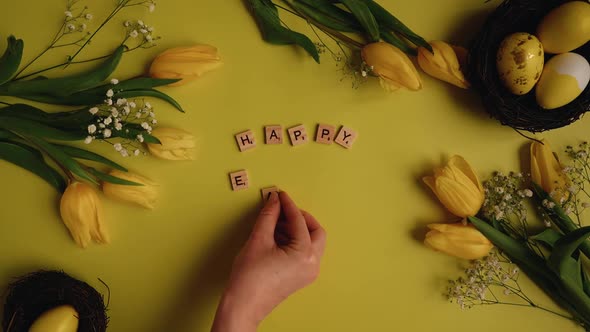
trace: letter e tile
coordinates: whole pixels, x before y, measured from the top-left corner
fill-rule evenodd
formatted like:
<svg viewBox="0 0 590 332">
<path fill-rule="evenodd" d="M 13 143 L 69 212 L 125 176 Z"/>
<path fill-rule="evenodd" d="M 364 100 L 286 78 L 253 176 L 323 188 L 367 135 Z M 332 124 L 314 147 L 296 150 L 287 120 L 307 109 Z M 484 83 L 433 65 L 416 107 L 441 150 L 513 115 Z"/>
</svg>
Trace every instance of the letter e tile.
<svg viewBox="0 0 590 332">
<path fill-rule="evenodd" d="M 270 126 L 265 126 L 265 143 L 268 144 L 282 144 L 283 142 L 283 127 L 279 125 L 268 125 Z"/>
<path fill-rule="evenodd" d="M 299 126 L 292 127 L 288 129 L 288 131 L 292 146 L 296 146 L 301 145 L 307 143 L 309 139 L 304 125 L 297 125 Z"/>
<path fill-rule="evenodd" d="M 344 126 L 340 129 L 340 130 L 335 140 L 335 142 L 345 148 L 350 149 L 357 138 L 358 134 L 356 131 L 348 127 Z"/>
<path fill-rule="evenodd" d="M 229 174 L 233 192 L 234 191 L 237 191 L 247 189 L 249 188 L 249 184 L 248 175 L 246 170 L 242 170 L 240 171 L 234 172 Z"/>
<path fill-rule="evenodd" d="M 333 142 L 336 130 L 335 126 L 330 125 L 326 124 L 318 124 L 316 136 L 316 142 L 324 144 L 332 144 Z"/>
<path fill-rule="evenodd" d="M 256 147 L 256 144 L 253 132 L 249 130 L 246 131 L 235 135 L 236 141 L 238 145 L 240 151 L 242 152 L 253 148 Z"/>
</svg>

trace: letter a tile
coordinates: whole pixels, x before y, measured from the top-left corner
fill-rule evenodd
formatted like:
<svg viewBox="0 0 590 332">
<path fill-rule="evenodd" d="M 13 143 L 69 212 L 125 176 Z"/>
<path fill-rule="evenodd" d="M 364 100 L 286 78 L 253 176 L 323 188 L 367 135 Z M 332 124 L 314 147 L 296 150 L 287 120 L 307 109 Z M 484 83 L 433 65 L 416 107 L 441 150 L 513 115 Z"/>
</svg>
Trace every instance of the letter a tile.
<svg viewBox="0 0 590 332">
<path fill-rule="evenodd" d="M 335 142 L 345 148 L 350 149 L 355 141 L 358 135 L 356 131 L 352 129 L 345 126 L 343 126 L 340 130 L 335 140 Z"/>
<path fill-rule="evenodd" d="M 335 126 L 324 124 L 318 124 L 316 136 L 316 142 L 324 144 L 332 144 L 333 142 L 336 130 Z"/>
<path fill-rule="evenodd" d="M 292 146 L 296 146 L 301 145 L 307 143 L 309 139 L 305 128 L 304 125 L 299 125 L 288 129 L 288 131 Z"/>
<path fill-rule="evenodd" d="M 265 143 L 268 144 L 282 144 L 283 142 L 283 130 L 282 126 L 278 125 L 268 125 L 270 126 L 265 126 Z"/>
<path fill-rule="evenodd" d="M 234 191 L 237 191 L 247 189 L 249 188 L 249 184 L 248 175 L 246 170 L 242 170 L 240 171 L 234 172 L 229 174 L 233 192 Z"/>
<path fill-rule="evenodd" d="M 240 151 L 242 152 L 253 148 L 256 147 L 256 143 L 253 132 L 249 130 L 246 131 L 235 135 L 236 141 L 238 145 Z"/>
</svg>

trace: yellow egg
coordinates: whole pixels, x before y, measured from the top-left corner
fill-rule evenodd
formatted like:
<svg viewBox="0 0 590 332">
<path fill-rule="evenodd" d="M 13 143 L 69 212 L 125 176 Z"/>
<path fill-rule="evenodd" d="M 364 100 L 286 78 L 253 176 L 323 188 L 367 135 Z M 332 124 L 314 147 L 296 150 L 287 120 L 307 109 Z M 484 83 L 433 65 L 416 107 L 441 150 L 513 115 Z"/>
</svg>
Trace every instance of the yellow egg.
<svg viewBox="0 0 590 332">
<path fill-rule="evenodd" d="M 40 315 L 32 324 L 28 332 L 76 332 L 78 328 L 78 314 L 72 306 L 68 305 L 62 305 L 49 310 Z"/>
<path fill-rule="evenodd" d="M 505 87 L 514 94 L 519 95 L 525 94 L 532 90 L 539 78 L 543 69 L 544 61 L 544 55 L 543 46 L 536 37 L 528 33 L 519 32 L 507 36 L 501 43 L 497 53 L 496 63 L 499 76 Z"/>
<path fill-rule="evenodd" d="M 542 19 L 537 29 L 537 35 L 544 47 L 546 53 L 556 54 L 569 52 L 587 43 L 590 39 L 590 3 L 583 1 L 572 1 L 565 3 L 551 11 Z"/>
<path fill-rule="evenodd" d="M 590 63 L 583 57 L 575 53 L 565 53 L 554 56 L 546 64 L 540 79 L 536 87 L 536 98 L 537 102 L 542 108 L 549 109 L 557 108 L 565 105 L 571 102 L 579 96 L 584 90 L 590 80 Z"/>
</svg>

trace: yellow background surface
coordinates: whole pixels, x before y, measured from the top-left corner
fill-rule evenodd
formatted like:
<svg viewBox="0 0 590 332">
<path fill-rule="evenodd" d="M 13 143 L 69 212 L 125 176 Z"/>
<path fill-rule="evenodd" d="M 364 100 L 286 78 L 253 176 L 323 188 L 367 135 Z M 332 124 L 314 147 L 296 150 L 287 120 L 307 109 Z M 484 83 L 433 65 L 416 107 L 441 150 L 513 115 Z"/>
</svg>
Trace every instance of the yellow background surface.
<svg viewBox="0 0 590 332">
<path fill-rule="evenodd" d="M 148 211 L 104 199 L 112 241 L 111 245 L 77 248 L 59 218 L 57 193 L 42 180 L 10 164 L 0 161 L 0 288 L 14 277 L 41 268 L 61 269 L 107 293 L 99 278 L 110 286 L 110 331 L 208 331 L 233 258 L 252 226 L 253 217 L 261 204 L 260 189 L 273 184 L 289 192 L 300 206 L 312 212 L 328 231 L 328 243 L 320 277 L 314 285 L 290 297 L 264 321 L 261 331 L 582 331 L 569 321 L 529 308 L 499 306 L 479 307 L 463 312 L 443 297 L 447 280 L 460 276 L 460 261 L 426 249 L 421 243 L 425 224 L 450 219 L 419 179 L 452 154 L 462 154 L 484 177 L 493 170 L 524 170 L 519 159 L 528 142 L 511 129 L 504 127 L 484 114 L 476 92 L 457 89 L 423 75 L 424 89 L 419 92 L 384 93 L 374 79 L 355 90 L 327 54 L 319 66 L 299 49 L 264 44 L 251 17 L 241 1 L 160 1 L 153 15 L 139 8 L 124 10 L 79 59 L 107 53 L 123 35 L 122 20 L 141 18 L 163 38 L 155 48 L 126 54 L 114 76 L 120 79 L 143 74 L 151 58 L 168 47 L 205 42 L 219 47 L 225 66 L 189 85 L 163 89 L 185 106 L 186 114 L 178 113 L 162 102 L 153 101 L 161 124 L 190 130 L 199 140 L 198 160 L 191 162 L 168 162 L 147 157 L 123 159 L 107 146 L 94 146 L 98 151 L 159 182 L 161 196 L 156 210 Z M 383 5 L 424 37 L 463 43 L 480 27 L 482 17 L 499 1 L 447 0 L 381 1 Z M 5 48 L 5 37 L 11 33 L 25 40 L 25 60 L 30 59 L 45 46 L 59 25 L 66 0 L 5 1 L 0 16 L 0 48 Z M 312 136 L 319 122 L 353 127 L 360 135 L 352 150 L 313 143 L 299 147 L 262 145 L 243 154 L 237 150 L 233 134 L 251 128 L 261 144 L 264 124 L 305 125 Z M 557 150 L 590 138 L 588 117 L 566 128 L 538 136 L 549 138 Z M 232 193 L 227 173 L 239 169 L 249 170 L 251 189 Z M 112 1 L 83 1 L 94 15 L 93 28 L 110 12 Z M 60 50 L 43 57 L 37 68 L 63 60 L 69 50 Z M 523 285 L 540 304 L 555 306 L 526 280 Z M 293 27 L 309 32 L 304 25 L 288 18 Z"/>
</svg>

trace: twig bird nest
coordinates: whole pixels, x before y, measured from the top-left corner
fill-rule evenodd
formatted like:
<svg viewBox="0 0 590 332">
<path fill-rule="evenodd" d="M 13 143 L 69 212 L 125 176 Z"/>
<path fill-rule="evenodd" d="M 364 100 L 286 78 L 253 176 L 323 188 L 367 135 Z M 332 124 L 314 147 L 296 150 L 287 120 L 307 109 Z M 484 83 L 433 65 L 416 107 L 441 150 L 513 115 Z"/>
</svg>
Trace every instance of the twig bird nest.
<svg viewBox="0 0 590 332">
<path fill-rule="evenodd" d="M 506 36 L 516 32 L 527 32 L 534 35 L 537 27 L 543 17 L 553 9 L 569 0 L 505 0 L 499 6 L 488 18 L 482 29 L 475 37 L 470 47 L 468 59 L 467 74 L 473 86 L 481 95 L 484 106 L 487 112 L 503 124 L 518 130 L 523 130 L 531 132 L 540 132 L 565 126 L 577 120 L 586 112 L 590 110 L 590 85 L 572 102 L 564 106 L 549 110 L 542 109 L 536 102 L 534 90 L 524 95 L 514 95 L 504 87 L 499 77 L 496 65 L 496 54 L 501 43 Z M 573 51 L 590 60 L 590 42 Z M 553 55 L 545 54 L 545 63 Z"/>
<path fill-rule="evenodd" d="M 71 305 L 79 314 L 78 332 L 106 332 L 108 321 L 107 310 L 103 300 L 103 296 L 92 287 L 86 283 L 71 277 L 62 271 L 38 271 L 25 276 L 10 284 L 7 291 L 2 324 L 3 332 L 26 332 L 32 324 L 41 314 L 50 309 L 63 305 Z"/>
</svg>

